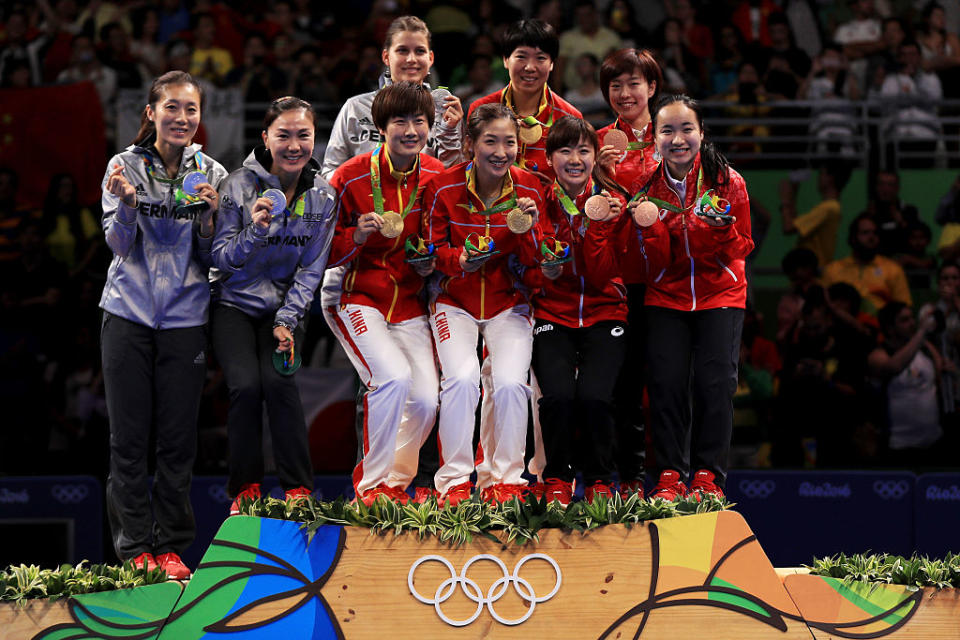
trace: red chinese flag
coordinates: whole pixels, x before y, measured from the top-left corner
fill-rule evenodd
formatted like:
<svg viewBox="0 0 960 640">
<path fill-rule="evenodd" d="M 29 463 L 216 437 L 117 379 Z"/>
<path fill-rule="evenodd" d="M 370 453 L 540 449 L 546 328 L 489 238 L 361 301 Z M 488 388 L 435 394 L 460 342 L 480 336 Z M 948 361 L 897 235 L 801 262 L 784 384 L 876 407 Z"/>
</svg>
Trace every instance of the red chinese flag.
<svg viewBox="0 0 960 640">
<path fill-rule="evenodd" d="M 106 163 L 106 144 L 102 111 L 99 97 L 93 83 L 83 83 L 36 88 L 0 90 L 0 166 L 13 168 L 19 176 L 17 203 L 20 208 L 41 208 L 52 176 L 61 172 L 71 173 L 78 184 L 80 202 L 86 204 L 97 202 L 100 197 L 100 186 Z"/>
</svg>

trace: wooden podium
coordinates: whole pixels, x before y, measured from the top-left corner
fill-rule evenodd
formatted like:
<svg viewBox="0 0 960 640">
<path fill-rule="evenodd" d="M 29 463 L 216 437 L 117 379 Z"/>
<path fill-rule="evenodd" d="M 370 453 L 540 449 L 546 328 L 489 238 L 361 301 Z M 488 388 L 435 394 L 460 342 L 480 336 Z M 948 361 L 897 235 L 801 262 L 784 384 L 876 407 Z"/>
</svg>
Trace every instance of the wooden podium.
<svg viewBox="0 0 960 640">
<path fill-rule="evenodd" d="M 544 638 L 571 639 L 712 638 L 726 640 L 838 638 L 960 639 L 960 598 L 953 590 L 917 591 L 886 585 L 847 585 L 831 579 L 807 575 L 778 576 L 744 519 L 733 510 L 646 522 L 631 528 L 612 524 L 586 533 L 540 530 L 538 541 L 521 546 L 481 539 L 460 548 L 411 535 L 371 535 L 368 529 L 324 525 L 310 540 L 297 523 L 241 516 L 227 519 L 183 593 L 175 583 L 71 598 L 58 606 L 33 603 L 27 609 L 0 608 L 0 624 L 10 639 L 128 638 L 168 640 L 217 639 L 369 639 Z"/>
</svg>

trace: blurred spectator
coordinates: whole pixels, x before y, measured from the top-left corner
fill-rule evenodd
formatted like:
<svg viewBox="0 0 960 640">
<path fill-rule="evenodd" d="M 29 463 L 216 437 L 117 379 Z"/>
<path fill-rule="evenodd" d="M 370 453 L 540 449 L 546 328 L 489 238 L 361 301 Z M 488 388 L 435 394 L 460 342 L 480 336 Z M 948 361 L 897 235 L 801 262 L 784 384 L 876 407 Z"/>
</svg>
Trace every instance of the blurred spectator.
<svg viewBox="0 0 960 640">
<path fill-rule="evenodd" d="M 606 26 L 617 34 L 620 41 L 620 48 L 636 48 L 637 44 L 636 35 L 638 28 L 649 29 L 649 23 L 641 26 L 637 24 L 636 15 L 632 4 L 626 0 L 613 0 L 608 6 L 606 12 Z"/>
<path fill-rule="evenodd" d="M 934 341 L 945 361 L 949 361 L 951 365 L 946 366 L 943 372 L 943 383 L 941 387 L 941 399 L 944 412 L 951 420 L 950 424 L 955 426 L 960 402 L 960 329 L 960 267 L 955 263 L 949 262 L 941 265 L 938 274 L 938 299 L 936 303 L 937 317 L 937 332 Z"/>
<path fill-rule="evenodd" d="M 493 62 L 490 56 L 483 54 L 474 54 L 472 58 L 472 63 L 465 83 L 455 86 L 452 92 L 460 99 L 465 112 L 469 111 L 469 107 L 476 99 L 486 96 L 503 87 L 504 83 L 494 77 Z"/>
<path fill-rule="evenodd" d="M 796 248 L 789 251 L 781 260 L 781 268 L 790 283 L 790 290 L 783 294 L 778 302 L 777 311 L 777 324 L 776 341 L 781 344 L 785 342 L 794 330 L 799 320 L 807 292 L 818 286 L 819 266 L 816 254 L 811 250 L 804 248 Z"/>
<path fill-rule="evenodd" d="M 190 14 L 182 0 L 161 0 L 159 16 L 159 22 L 157 36 L 157 41 L 161 44 L 166 44 L 173 38 L 179 38 L 183 36 L 183 32 L 189 31 L 191 24 Z"/>
<path fill-rule="evenodd" d="M 892 256 L 905 250 L 908 226 L 919 220 L 918 210 L 914 205 L 903 202 L 900 197 L 900 178 L 896 172 L 888 170 L 877 171 L 867 211 L 877 224 L 880 242 L 879 253 L 886 256 Z"/>
<path fill-rule="evenodd" d="M 870 371 L 884 382 L 889 433 L 890 462 L 898 466 L 925 467 L 937 464 L 940 459 L 936 447 L 943 434 L 940 422 L 937 394 L 938 379 L 943 366 L 942 357 L 927 339 L 928 334 L 937 328 L 932 306 L 922 309 L 918 320 L 907 305 L 894 301 L 879 311 L 878 318 L 884 342 L 870 353 L 868 361 Z"/>
<path fill-rule="evenodd" d="M 787 64 L 790 74 L 796 78 L 798 83 L 809 74 L 811 67 L 811 59 L 804 50 L 797 47 L 786 16 L 782 13 L 777 12 L 770 15 L 768 19 L 768 27 L 770 39 L 770 45 L 767 53 L 771 55 L 775 54 L 781 56 Z"/>
<path fill-rule="evenodd" d="M 42 221 L 46 243 L 50 256 L 69 270 L 71 276 L 79 273 L 89 266 L 97 250 L 103 243 L 103 235 L 98 218 L 94 216 L 90 209 L 79 204 L 76 183 L 69 173 L 59 173 L 52 177 L 44 203 Z"/>
<path fill-rule="evenodd" d="M 280 34 L 273 39 L 272 57 L 273 61 L 273 66 L 280 71 L 288 78 L 293 76 L 295 69 L 293 42 L 289 36 Z"/>
<path fill-rule="evenodd" d="M 17 238 L 21 224 L 27 219 L 29 212 L 19 208 L 17 203 L 18 175 L 12 168 L 0 168 L 0 265 L 8 263 L 19 258 L 20 252 Z"/>
<path fill-rule="evenodd" d="M 133 39 L 130 43 L 130 51 L 134 58 L 147 69 L 148 77 L 153 77 L 161 74 L 167 69 L 163 46 L 158 42 L 159 19 L 159 13 L 156 8 L 148 7 L 134 12 L 133 27 Z"/>
<path fill-rule="evenodd" d="M 296 63 L 294 67 L 294 74 L 291 80 L 291 93 L 302 99 L 306 100 L 315 104 L 332 103 L 336 102 L 338 96 L 337 89 L 328 81 L 327 76 L 323 69 L 319 49 L 313 46 L 304 46 L 296 53 Z"/>
<path fill-rule="evenodd" d="M 815 286 L 807 291 L 800 318 L 792 332 L 786 337 L 776 425 L 774 459 L 776 464 L 796 466 L 802 463 L 810 467 L 851 466 L 856 460 L 870 457 L 874 451 L 870 444 L 870 438 L 862 435 L 870 426 L 869 398 L 865 392 L 865 361 L 872 344 L 866 336 L 849 327 L 835 315 L 822 289 Z"/>
<path fill-rule="evenodd" d="M 54 0 L 52 5 L 46 0 L 38 0 L 37 4 L 43 13 L 43 21 L 40 25 L 41 37 L 44 41 L 42 57 L 42 67 L 43 83 L 55 82 L 60 73 L 70 65 L 73 48 L 73 39 L 83 31 L 83 26 L 78 20 L 78 10 L 75 0 Z"/>
<path fill-rule="evenodd" d="M 226 86 L 239 86 L 247 102 L 268 102 L 284 94 L 288 85 L 288 80 L 283 73 L 268 63 L 268 53 L 265 38 L 258 33 L 253 33 L 247 36 L 244 48 L 243 64 L 232 69 L 227 75 L 225 80 Z"/>
<path fill-rule="evenodd" d="M 484 69 L 489 66 L 491 77 L 487 84 L 493 85 L 493 89 L 481 95 L 486 95 L 505 86 L 509 81 L 509 75 L 503 65 L 502 57 L 499 53 L 492 37 L 486 34 L 478 34 L 474 40 L 470 55 L 465 59 L 460 60 L 458 66 L 453 69 L 450 76 L 450 86 L 457 87 L 462 87 L 466 85 L 477 86 L 477 82 L 470 77 L 477 65 L 475 64 L 477 56 L 483 56 L 489 58 L 489 65 L 481 65 Z M 467 108 L 465 102 L 463 108 Z"/>
<path fill-rule="evenodd" d="M 593 2 L 589 0 L 579 0 L 576 5 L 574 15 L 576 27 L 560 34 L 560 45 L 554 78 L 560 81 L 553 88 L 560 93 L 580 87 L 582 80 L 576 68 L 576 61 L 583 53 L 592 54 L 596 60 L 602 60 L 608 53 L 621 47 L 620 39 L 617 33 L 601 24 L 600 15 Z"/>
<path fill-rule="evenodd" d="M 748 45 L 759 45 L 759 47 L 771 47 L 773 43 L 771 31 L 771 22 L 775 16 L 782 16 L 780 7 L 771 0 L 740 0 L 733 8 L 731 20 L 740 32 Z"/>
<path fill-rule="evenodd" d="M 936 74 L 925 71 L 920 67 L 921 59 L 919 46 L 915 41 L 909 40 L 901 43 L 898 52 L 899 68 L 896 73 L 888 74 L 882 86 L 881 93 L 890 102 L 891 114 L 885 125 L 885 133 L 898 139 L 934 141 L 941 136 L 941 124 L 936 112 L 936 103 L 944 96 L 940 82 Z M 931 143 L 927 148 L 932 152 L 933 148 Z"/>
<path fill-rule="evenodd" d="M 760 77 L 756 66 L 753 62 L 744 61 L 738 71 L 737 82 L 726 95 L 719 97 L 723 101 L 731 104 L 723 110 L 726 116 L 741 119 L 743 123 L 729 126 L 725 134 L 744 138 L 728 144 L 730 149 L 745 153 L 758 153 L 762 150 L 761 142 L 753 139 L 770 137 L 770 127 L 765 124 L 752 124 L 751 120 L 768 116 L 771 108 L 762 106 L 767 100 L 766 92 L 760 81 Z"/>
<path fill-rule="evenodd" d="M 775 387 L 775 376 L 782 364 L 775 344 L 763 336 L 762 318 L 752 309 L 748 308 L 745 314 L 740 353 L 738 383 L 734 398 L 734 427 L 730 454 L 735 466 L 744 467 L 770 467 L 771 402 Z"/>
<path fill-rule="evenodd" d="M 710 28 L 698 22 L 695 8 L 690 0 L 665 0 L 668 17 L 678 21 L 680 28 L 680 38 L 685 47 L 695 56 L 705 61 L 713 57 L 714 53 L 713 35 Z"/>
<path fill-rule="evenodd" d="M 799 86 L 803 78 L 796 76 L 791 69 L 786 57 L 779 53 L 772 53 L 769 59 L 766 71 L 763 76 L 763 85 L 764 91 L 770 100 L 792 100 L 796 99 Z"/>
<path fill-rule="evenodd" d="M 117 75 L 114 70 L 102 64 L 96 54 L 92 40 L 88 35 L 80 34 L 73 39 L 72 50 L 69 66 L 57 76 L 57 83 L 92 82 L 96 88 L 100 100 L 107 138 L 109 142 L 115 132 L 115 112 L 114 105 L 117 89 Z"/>
<path fill-rule="evenodd" d="M 234 64 L 231 54 L 225 49 L 215 45 L 216 25 L 213 16 L 207 13 L 202 13 L 195 16 L 194 39 L 194 45 L 191 62 L 190 73 L 197 78 L 203 78 L 218 86 L 223 86 L 227 74 L 232 70 Z"/>
<path fill-rule="evenodd" d="M 475 33 L 476 29 L 471 20 L 468 0 L 457 0 L 453 2 L 437 3 L 429 9 L 423 17 L 431 32 L 431 47 L 435 54 L 433 68 L 440 78 L 449 78 L 454 67 L 459 63 L 464 51 L 464 43 Z"/>
<path fill-rule="evenodd" d="M 189 73 L 192 61 L 192 50 L 190 44 L 184 40 L 176 39 L 168 41 L 165 50 L 165 55 L 169 69 L 184 71 Z M 200 82 L 209 86 L 209 83 L 206 79 L 200 78 Z"/>
<path fill-rule="evenodd" d="M 578 88 L 569 90 L 562 96 L 581 112 L 586 120 L 592 122 L 600 122 L 608 119 L 609 109 L 599 86 L 597 77 L 599 65 L 598 60 L 591 54 L 582 54 L 575 60 L 575 68 L 579 79 Z"/>
<path fill-rule="evenodd" d="M 811 108 L 811 118 L 810 133 L 818 139 L 817 154 L 821 155 L 839 152 L 844 155 L 853 155 L 855 151 L 853 141 L 857 131 L 857 113 L 853 101 L 859 100 L 861 95 L 858 84 L 853 75 L 848 72 L 848 63 L 841 48 L 835 44 L 831 43 L 826 45 L 820 55 L 815 58 L 809 75 L 799 89 L 799 98 L 816 103 Z"/>
<path fill-rule="evenodd" d="M 951 184 L 948 190 L 941 198 L 938 204 L 935 216 L 936 222 L 944 226 L 938 242 L 937 250 L 939 257 L 944 263 L 957 262 L 960 258 L 960 175 Z"/>
<path fill-rule="evenodd" d="M 852 0 L 851 5 L 853 18 L 837 27 L 832 39 L 844 48 L 844 54 L 850 62 L 851 70 L 861 87 L 865 87 L 867 83 L 867 59 L 871 56 L 880 53 L 886 48 L 882 38 L 882 26 L 874 5 L 874 0 Z"/>
<path fill-rule="evenodd" d="M 855 218 L 849 227 L 848 242 L 851 248 L 851 255 L 827 264 L 823 274 L 823 281 L 826 286 L 839 282 L 845 282 L 854 286 L 863 298 L 866 312 L 873 314 L 889 302 L 896 301 L 911 305 L 912 299 L 904 271 L 896 262 L 878 253 L 879 245 L 878 227 L 870 215 L 863 212 Z"/>
<path fill-rule="evenodd" d="M 837 234 L 842 216 L 840 196 L 850 177 L 853 168 L 848 164 L 839 161 L 822 165 L 817 174 L 817 186 L 821 201 L 807 212 L 798 215 L 796 204 L 796 200 L 799 183 L 791 180 L 782 180 L 779 188 L 781 217 L 784 235 L 798 234 L 797 247 L 810 249 L 817 255 L 818 263 L 826 265 L 834 259 Z"/>
<path fill-rule="evenodd" d="M 5 77 L 1 88 L 9 88 L 20 89 L 32 87 L 31 75 L 28 60 L 16 59 L 9 62 L 6 67 Z"/>
<path fill-rule="evenodd" d="M 920 44 L 924 70 L 936 73 L 939 77 L 947 97 L 954 98 L 960 96 L 960 39 L 955 32 L 949 31 L 946 26 L 946 15 L 944 6 L 932 0 L 924 6 L 922 14 L 923 21 L 917 37 Z"/>
<path fill-rule="evenodd" d="M 930 227 L 921 221 L 917 220 L 908 224 L 905 233 L 906 239 L 902 251 L 896 255 L 897 262 L 904 268 L 911 291 L 930 291 L 932 278 L 937 266 L 936 259 L 927 251 L 932 239 Z"/>
<path fill-rule="evenodd" d="M 4 38 L 0 43 L 0 86 L 11 86 L 10 78 L 11 66 L 13 62 L 22 62 L 28 70 L 31 85 L 39 85 L 43 82 L 41 61 L 42 51 L 47 43 L 46 38 L 29 38 L 29 25 L 26 13 L 20 10 L 14 10 L 7 17 L 4 27 Z"/>
<path fill-rule="evenodd" d="M 744 42 L 738 30 L 732 24 L 725 24 L 720 27 L 719 36 L 719 43 L 716 49 L 716 53 L 710 65 L 710 85 L 712 93 L 716 95 L 727 93 L 736 83 L 738 70 L 744 59 Z"/>
<path fill-rule="evenodd" d="M 693 95 L 699 95 L 705 85 L 703 76 L 704 72 L 700 61 L 685 44 L 681 22 L 675 18 L 668 18 L 662 24 L 658 40 L 658 61 L 663 71 L 667 90 L 676 90 Z"/>
<path fill-rule="evenodd" d="M 123 27 L 119 22 L 112 22 L 105 25 L 101 30 L 101 39 L 103 46 L 100 57 L 102 63 L 113 70 L 117 77 L 117 88 L 141 89 L 148 77 L 146 73 L 142 73 L 130 50 L 129 36 Z"/>
</svg>

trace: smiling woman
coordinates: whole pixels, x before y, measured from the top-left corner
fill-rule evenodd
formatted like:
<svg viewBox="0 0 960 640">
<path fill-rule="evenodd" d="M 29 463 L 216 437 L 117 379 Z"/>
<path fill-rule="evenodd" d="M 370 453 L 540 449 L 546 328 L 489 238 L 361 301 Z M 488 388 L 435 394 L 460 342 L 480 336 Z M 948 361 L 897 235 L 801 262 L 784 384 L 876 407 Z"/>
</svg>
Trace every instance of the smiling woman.
<svg viewBox="0 0 960 640">
<path fill-rule="evenodd" d="M 174 577 L 185 578 L 191 573 L 178 557 L 192 540 L 195 528 L 188 494 L 196 443 L 196 422 L 205 374 L 205 326 L 209 301 L 208 271 L 215 213 L 219 206 L 218 188 L 227 171 L 192 142 L 201 119 L 203 96 L 201 87 L 188 73 L 170 72 L 154 80 L 142 116 L 142 123 L 133 145 L 110 160 L 103 183 L 102 220 L 106 241 L 114 253 L 100 305 L 105 312 L 101 336 L 104 380 L 111 433 L 111 461 L 106 497 L 116 552 L 121 559 L 154 566 L 159 563 Z M 157 472 L 152 501 L 147 484 L 148 436 L 156 422 Z"/>
<path fill-rule="evenodd" d="M 228 428 L 230 478 L 228 490 L 235 499 L 230 514 L 238 512 L 240 499 L 259 497 L 263 473 L 262 434 L 263 405 L 267 410 L 279 478 L 289 500 L 311 494 L 313 478 L 302 405 L 292 376 L 299 364 L 297 349 L 305 334 L 307 313 L 324 271 L 333 235 L 334 217 L 334 193 L 319 175 L 319 165 L 313 157 L 315 118 L 311 104 L 294 97 L 281 97 L 270 104 L 265 116 L 261 144 L 250 153 L 242 167 L 229 175 L 223 186 L 223 207 L 217 222 L 212 254 L 215 268 L 211 275 L 214 304 L 211 322 L 212 341 L 223 370 L 230 396 Z"/>
</svg>

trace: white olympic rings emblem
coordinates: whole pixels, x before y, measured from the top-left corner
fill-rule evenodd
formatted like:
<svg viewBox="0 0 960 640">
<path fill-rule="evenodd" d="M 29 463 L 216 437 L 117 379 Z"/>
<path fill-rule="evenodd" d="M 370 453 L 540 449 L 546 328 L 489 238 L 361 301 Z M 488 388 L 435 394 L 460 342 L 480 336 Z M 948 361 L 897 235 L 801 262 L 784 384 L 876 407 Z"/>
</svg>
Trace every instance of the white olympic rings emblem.
<svg viewBox="0 0 960 640">
<path fill-rule="evenodd" d="M 480 554 L 467 561 L 458 575 L 450 562 L 442 556 L 436 555 L 423 556 L 413 564 L 408 574 L 408 586 L 411 593 L 418 601 L 433 606 L 441 620 L 452 626 L 460 627 L 468 625 L 478 618 L 485 604 L 494 619 L 505 625 L 517 625 L 523 623 L 532 615 L 537 604 L 551 599 L 559 590 L 562 580 L 562 573 L 557 563 L 550 557 L 540 552 L 524 556 L 517 564 L 512 574 L 508 572 L 506 565 L 496 556 L 489 554 Z M 556 572 L 556 582 L 552 590 L 545 596 L 536 596 L 533 588 L 527 580 L 519 576 L 520 570 L 525 563 L 535 558 L 548 562 Z M 432 599 L 421 595 L 414 586 L 414 575 L 417 568 L 422 564 L 431 561 L 439 562 L 449 570 L 450 577 L 441 582 Z M 493 604 L 502 597 L 512 583 L 518 595 L 531 605 L 519 619 L 505 619 L 496 612 Z M 460 620 L 449 619 L 440 606 L 453 595 L 458 584 L 467 598 L 477 604 L 476 610 L 470 617 Z M 484 560 L 495 563 L 504 574 L 492 584 L 485 595 L 475 581 L 466 576 L 471 564 Z"/>
<path fill-rule="evenodd" d="M 76 504 L 85 500 L 89 494 L 89 489 L 86 485 L 80 484 L 68 484 L 64 485 L 56 484 L 51 487 L 51 494 L 56 500 L 62 504 Z"/>
</svg>

